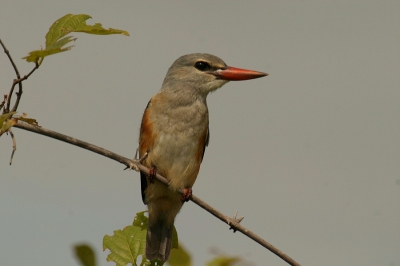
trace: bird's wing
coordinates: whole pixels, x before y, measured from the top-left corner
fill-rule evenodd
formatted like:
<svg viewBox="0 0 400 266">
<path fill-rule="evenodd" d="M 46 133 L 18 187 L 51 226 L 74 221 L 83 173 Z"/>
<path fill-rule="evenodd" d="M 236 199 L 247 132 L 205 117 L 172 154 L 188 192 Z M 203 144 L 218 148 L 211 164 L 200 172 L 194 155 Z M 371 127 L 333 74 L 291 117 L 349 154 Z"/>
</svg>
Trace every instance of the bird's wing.
<svg viewBox="0 0 400 266">
<path fill-rule="evenodd" d="M 149 150 L 151 142 L 149 139 L 152 135 L 152 128 L 149 124 L 147 120 L 148 112 L 150 106 L 151 100 L 150 100 L 147 105 L 144 112 L 140 131 L 139 146 L 139 156 L 142 157 Z M 146 204 L 145 197 L 145 191 L 147 187 L 147 174 L 142 172 L 140 172 L 141 180 L 141 190 L 142 200 L 144 204 Z"/>
</svg>

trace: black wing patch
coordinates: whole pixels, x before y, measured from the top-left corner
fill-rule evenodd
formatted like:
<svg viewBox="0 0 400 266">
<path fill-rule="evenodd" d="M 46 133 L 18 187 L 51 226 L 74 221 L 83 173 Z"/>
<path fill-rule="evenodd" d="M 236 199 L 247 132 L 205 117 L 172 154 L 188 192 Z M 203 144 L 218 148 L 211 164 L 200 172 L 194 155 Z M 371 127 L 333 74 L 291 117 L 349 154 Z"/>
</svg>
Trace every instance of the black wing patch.
<svg viewBox="0 0 400 266">
<path fill-rule="evenodd" d="M 141 180 L 141 194 L 143 203 L 146 204 L 145 193 L 145 191 L 147 187 L 147 174 L 142 172 L 140 172 Z"/>
</svg>

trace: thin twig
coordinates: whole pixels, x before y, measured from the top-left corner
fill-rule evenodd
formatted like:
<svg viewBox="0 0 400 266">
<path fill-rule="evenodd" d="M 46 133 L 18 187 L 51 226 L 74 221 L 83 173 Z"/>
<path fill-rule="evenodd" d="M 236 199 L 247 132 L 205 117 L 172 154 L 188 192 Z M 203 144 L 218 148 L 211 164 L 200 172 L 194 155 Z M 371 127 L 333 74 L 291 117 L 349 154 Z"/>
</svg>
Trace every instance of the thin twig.
<svg viewBox="0 0 400 266">
<path fill-rule="evenodd" d="M 3 48 L 3 49 L 12 65 L 18 79 L 14 79 L 10 91 L 8 95 L 6 107 L 3 113 L 7 113 L 10 112 L 11 101 L 12 95 L 17 84 L 19 88 L 17 94 L 16 92 L 17 97 L 16 101 L 11 111 L 12 112 L 17 110 L 23 91 L 22 82 L 23 81 L 29 78 L 29 77 L 35 70 L 39 68 L 40 64 L 41 61 L 35 63 L 35 66 L 28 74 L 21 78 L 19 71 L 14 61 L 13 60 L 9 51 L 4 44 L 0 38 L 0 44 Z"/>
<path fill-rule="evenodd" d="M 5 104 L 7 100 L 8 95 L 6 94 L 5 93 L 3 100 L 0 104 L 0 109 L 2 109 Z"/>
<path fill-rule="evenodd" d="M 0 43 L 4 50 L 12 65 L 17 77 L 17 79 L 14 79 L 13 84 L 11 88 L 10 92 L 8 96 L 6 108 L 5 107 L 4 113 L 8 113 L 10 109 L 10 107 L 11 97 L 14 90 L 16 83 L 17 85 L 16 80 L 20 80 L 20 74 L 18 69 L 14 61 L 13 60 L 9 51 L 4 44 L 0 38 Z M 19 90 L 22 91 L 22 84 L 20 81 L 19 86 Z"/>
<path fill-rule="evenodd" d="M 119 162 L 127 166 L 127 168 L 137 168 L 141 171 L 147 174 L 149 173 L 149 169 L 142 165 L 138 159 L 132 160 L 105 149 L 83 141 L 37 126 L 35 126 L 25 123 L 18 122 L 14 127 L 37 133 L 46 136 L 86 149 Z M 240 232 L 252 239 L 278 256 L 291 265 L 299 266 L 301 264 L 298 263 L 286 254 L 269 243 L 251 231 L 239 224 L 238 219 L 229 217 L 223 214 L 194 195 L 192 195 L 191 200 L 196 204 L 216 217 L 225 223 L 231 226 L 231 228 Z M 156 179 L 160 182 L 168 186 L 168 181 L 163 176 L 156 174 Z M 182 194 L 183 190 L 178 192 Z"/>
<path fill-rule="evenodd" d="M 20 75 L 18 69 L 11 56 L 8 49 L 5 46 L 1 39 L 0 40 L 0 44 L 3 48 L 4 51 L 8 57 L 13 67 L 17 77 L 17 79 L 20 79 Z"/>
<path fill-rule="evenodd" d="M 37 61 L 35 64 L 35 67 L 26 75 L 24 77 L 17 80 L 14 80 L 13 85 L 14 88 L 15 87 L 15 83 L 19 84 L 19 91 L 16 93 L 17 97 L 16 101 L 11 111 L 12 112 L 16 111 L 18 107 L 23 91 L 22 88 L 22 81 L 23 81 L 29 78 L 29 77 L 33 72 L 39 68 L 40 65 Z M 12 87 L 12 91 L 10 91 L 10 93 L 9 98 L 11 99 L 13 89 Z M 9 101 L 8 104 L 10 101 L 9 99 Z M 8 106 L 9 108 L 9 103 Z"/>
</svg>

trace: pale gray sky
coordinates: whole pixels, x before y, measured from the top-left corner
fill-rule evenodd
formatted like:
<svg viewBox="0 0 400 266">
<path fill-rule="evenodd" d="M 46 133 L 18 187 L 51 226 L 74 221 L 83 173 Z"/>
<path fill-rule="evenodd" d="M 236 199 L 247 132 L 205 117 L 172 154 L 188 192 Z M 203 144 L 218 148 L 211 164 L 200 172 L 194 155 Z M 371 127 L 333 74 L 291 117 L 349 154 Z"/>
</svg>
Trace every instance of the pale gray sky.
<svg viewBox="0 0 400 266">
<path fill-rule="evenodd" d="M 195 52 L 207 52 L 221 57 L 228 65 L 268 72 L 270 77 L 244 82 L 231 82 L 209 97 L 211 140 L 194 190 L 195 194 L 226 214 L 233 215 L 236 210 L 245 217 L 242 223 L 304 265 L 374 265 L 399 266 L 400 262 L 400 1 L 208 1 L 194 2 L 172 1 L 85 1 L 3 0 L 0 6 L 0 37 L 9 48 L 23 75 L 34 66 L 19 59 L 44 44 L 46 31 L 55 20 L 68 13 L 86 13 L 93 17 L 88 23 L 102 22 L 103 26 L 128 30 L 132 36 L 98 36 L 74 34 L 78 38 L 72 51 L 46 58 L 42 66 L 24 85 L 24 94 L 19 110 L 38 120 L 41 126 L 88 141 L 128 157 L 134 157 L 141 116 L 149 98 L 158 91 L 168 68 L 179 55 Z M 96 248 L 99 265 L 113 265 L 105 260 L 108 253 L 102 251 L 102 236 L 130 224 L 135 213 L 146 208 L 141 202 L 139 174 L 122 170 L 124 166 L 100 156 L 46 137 L 14 129 L 18 147 L 12 167 L 7 165 L 11 151 L 10 137 L 4 136 L 0 139 L 0 260 L 2 265 L 77 265 L 71 250 L 73 243 L 88 242 Z M 192 203 L 187 203 L 177 217 L 176 224 L 181 241 L 193 255 L 194 265 L 202 265 L 214 256 L 209 250 L 214 246 L 229 255 L 238 255 L 256 265 L 287 265 L 282 260 L 239 233 L 233 234 L 228 227 Z M 5 54 L 0 57 L 1 94 L 8 92 L 14 75 Z"/>
</svg>

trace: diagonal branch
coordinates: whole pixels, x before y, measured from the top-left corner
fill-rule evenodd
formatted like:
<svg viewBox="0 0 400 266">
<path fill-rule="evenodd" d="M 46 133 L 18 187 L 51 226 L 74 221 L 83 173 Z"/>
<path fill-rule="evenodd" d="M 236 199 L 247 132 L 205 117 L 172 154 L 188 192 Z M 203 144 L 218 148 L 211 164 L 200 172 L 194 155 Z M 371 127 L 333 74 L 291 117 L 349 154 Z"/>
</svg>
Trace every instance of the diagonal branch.
<svg viewBox="0 0 400 266">
<path fill-rule="evenodd" d="M 137 168 L 141 171 L 147 174 L 149 173 L 149 169 L 142 165 L 139 160 L 132 160 L 95 145 L 53 131 L 37 126 L 35 126 L 25 123 L 18 122 L 14 127 L 37 133 L 46 136 L 86 149 L 107 157 L 123 164 L 130 168 Z M 299 266 L 301 264 L 298 263 L 286 254 L 269 243 L 256 234 L 239 224 L 241 219 L 231 218 L 223 214 L 194 195 L 192 195 L 191 200 L 196 204 L 230 226 L 235 231 L 239 231 L 272 252 L 291 265 Z M 156 174 L 156 179 L 160 182 L 168 186 L 168 181 L 163 176 Z M 183 190 L 178 192 L 183 194 Z"/>
</svg>

